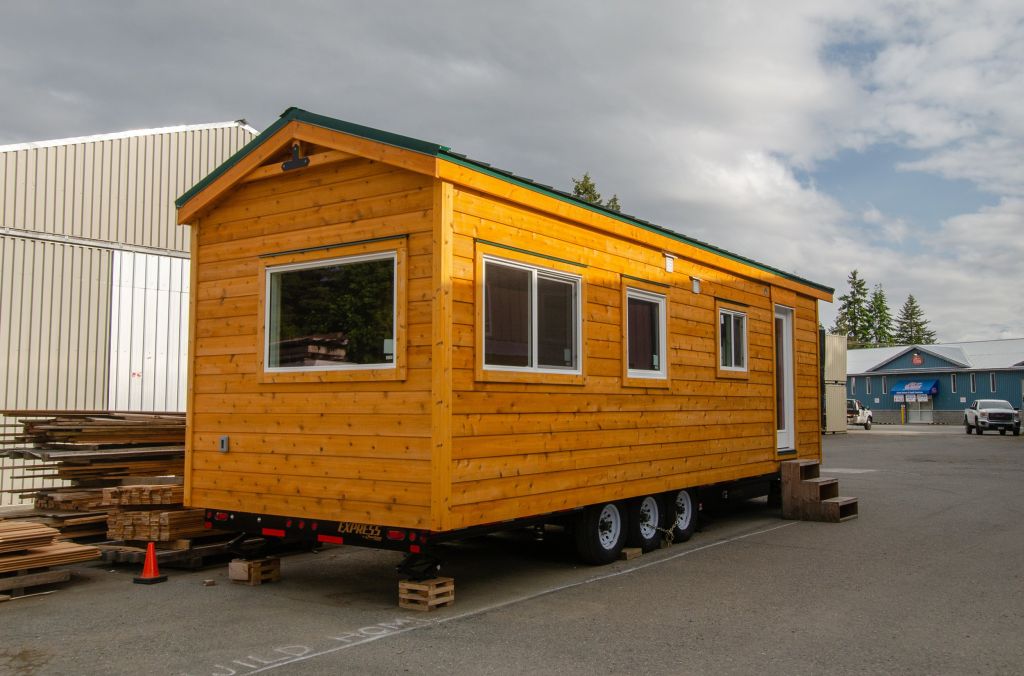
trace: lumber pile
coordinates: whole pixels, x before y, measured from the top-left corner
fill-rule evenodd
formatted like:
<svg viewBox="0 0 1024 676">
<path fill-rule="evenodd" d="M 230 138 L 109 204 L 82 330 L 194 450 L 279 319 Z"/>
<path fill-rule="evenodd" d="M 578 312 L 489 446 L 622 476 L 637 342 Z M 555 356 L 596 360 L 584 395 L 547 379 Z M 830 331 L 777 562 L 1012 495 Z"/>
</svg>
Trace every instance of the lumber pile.
<svg viewBox="0 0 1024 676">
<path fill-rule="evenodd" d="M 107 488 L 102 489 L 102 504 L 108 506 L 132 505 L 136 506 L 151 505 L 182 505 L 184 498 L 184 489 L 182 485 L 135 485 Z"/>
<path fill-rule="evenodd" d="M 113 511 L 108 516 L 108 537 L 114 540 L 135 540 L 161 542 L 187 538 L 209 532 L 204 526 L 204 509 L 177 509 L 173 511 Z"/>
<path fill-rule="evenodd" d="M 56 530 L 37 524 L 2 521 L 0 525 L 0 573 L 11 573 L 96 559 L 100 557 L 100 551 L 95 547 L 54 540 L 60 534 Z"/>
</svg>

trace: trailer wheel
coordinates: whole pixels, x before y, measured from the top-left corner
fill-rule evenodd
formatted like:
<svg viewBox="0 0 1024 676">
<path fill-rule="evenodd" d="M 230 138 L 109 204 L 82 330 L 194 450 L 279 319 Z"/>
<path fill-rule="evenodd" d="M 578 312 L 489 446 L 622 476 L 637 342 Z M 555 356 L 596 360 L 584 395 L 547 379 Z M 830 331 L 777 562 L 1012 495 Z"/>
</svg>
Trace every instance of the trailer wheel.
<svg viewBox="0 0 1024 676">
<path fill-rule="evenodd" d="M 672 525 L 671 529 L 673 542 L 686 542 L 691 538 L 696 529 L 697 521 L 697 502 L 694 491 L 690 489 L 669 493 L 667 502 L 669 519 Z"/>
<path fill-rule="evenodd" d="M 583 510 L 575 525 L 575 537 L 578 554 L 584 562 L 594 565 L 603 565 L 615 561 L 621 552 L 626 538 L 626 532 L 622 509 L 618 503 L 609 502 L 590 506 Z"/>
<path fill-rule="evenodd" d="M 627 545 L 631 547 L 639 547 L 645 552 L 652 551 L 659 546 L 662 536 L 662 517 L 663 511 L 659 502 L 654 496 L 645 496 L 634 501 L 630 504 L 628 512 L 628 528 Z"/>
</svg>

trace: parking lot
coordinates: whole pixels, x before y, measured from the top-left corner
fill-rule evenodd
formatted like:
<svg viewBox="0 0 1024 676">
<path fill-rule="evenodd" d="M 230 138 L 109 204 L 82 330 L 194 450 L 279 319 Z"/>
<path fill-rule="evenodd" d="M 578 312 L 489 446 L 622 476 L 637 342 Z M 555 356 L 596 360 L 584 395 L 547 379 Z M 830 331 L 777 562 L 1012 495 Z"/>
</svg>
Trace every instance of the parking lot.
<svg viewBox="0 0 1024 676">
<path fill-rule="evenodd" d="M 254 587 L 230 584 L 224 566 L 193 572 L 167 570 L 169 582 L 145 587 L 131 584 L 135 569 L 90 564 L 76 567 L 74 580 L 55 593 L 1 604 L 0 673 L 25 674 L 204 674 L 293 673 L 646 674 L 1013 673 L 1024 671 L 1024 490 L 1024 441 L 1017 436 L 965 435 L 961 427 L 893 428 L 882 426 L 825 437 L 824 475 L 840 478 L 842 494 L 860 497 L 860 518 L 841 524 L 784 521 L 762 502 L 714 518 L 689 542 L 600 568 L 582 567 L 557 535 L 540 542 L 527 533 L 477 539 L 450 548 L 444 574 L 456 578 L 456 605 L 425 615 L 396 607 L 396 554 L 343 547 L 285 557 L 281 582 Z"/>
</svg>

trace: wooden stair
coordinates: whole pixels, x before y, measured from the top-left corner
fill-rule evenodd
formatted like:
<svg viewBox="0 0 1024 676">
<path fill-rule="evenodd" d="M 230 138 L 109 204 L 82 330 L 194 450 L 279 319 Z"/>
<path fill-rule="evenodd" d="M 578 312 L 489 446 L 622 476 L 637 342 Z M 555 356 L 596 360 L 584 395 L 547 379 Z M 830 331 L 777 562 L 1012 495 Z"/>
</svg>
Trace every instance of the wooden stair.
<svg viewBox="0 0 1024 676">
<path fill-rule="evenodd" d="M 830 522 L 839 522 L 855 519 L 858 515 L 858 498 L 839 496 L 839 480 L 820 476 L 820 463 L 812 460 L 792 460 L 781 462 L 782 506 L 782 517 L 788 519 Z"/>
</svg>

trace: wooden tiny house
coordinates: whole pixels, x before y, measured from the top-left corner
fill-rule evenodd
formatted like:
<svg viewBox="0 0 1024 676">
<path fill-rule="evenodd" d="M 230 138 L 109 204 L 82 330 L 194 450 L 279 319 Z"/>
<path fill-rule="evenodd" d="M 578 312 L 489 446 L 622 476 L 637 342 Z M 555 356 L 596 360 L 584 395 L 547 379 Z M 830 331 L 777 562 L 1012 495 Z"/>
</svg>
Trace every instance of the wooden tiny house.
<svg viewBox="0 0 1024 676">
<path fill-rule="evenodd" d="M 817 300 L 831 301 L 833 290 L 631 217 L 611 212 L 429 143 L 290 109 L 272 127 L 179 200 L 179 221 L 192 227 L 193 283 L 186 501 L 212 511 L 316 522 L 331 522 L 332 533 L 374 535 L 389 527 L 439 533 L 778 473 L 781 460 L 820 458 Z"/>
</svg>

